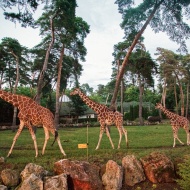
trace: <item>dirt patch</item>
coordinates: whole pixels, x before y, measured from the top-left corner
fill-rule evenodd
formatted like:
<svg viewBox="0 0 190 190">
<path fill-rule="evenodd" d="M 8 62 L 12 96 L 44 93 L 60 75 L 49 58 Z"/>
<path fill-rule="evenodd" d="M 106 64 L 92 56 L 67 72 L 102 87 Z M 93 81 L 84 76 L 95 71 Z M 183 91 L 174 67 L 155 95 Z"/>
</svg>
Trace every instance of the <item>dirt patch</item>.
<svg viewBox="0 0 190 190">
<path fill-rule="evenodd" d="M 127 190 L 125 189 L 130 190 L 181 190 L 180 186 L 176 183 L 167 183 L 153 184 L 147 180 L 143 182 L 136 185 L 132 187 L 126 186 L 121 189 L 122 190 Z"/>
</svg>

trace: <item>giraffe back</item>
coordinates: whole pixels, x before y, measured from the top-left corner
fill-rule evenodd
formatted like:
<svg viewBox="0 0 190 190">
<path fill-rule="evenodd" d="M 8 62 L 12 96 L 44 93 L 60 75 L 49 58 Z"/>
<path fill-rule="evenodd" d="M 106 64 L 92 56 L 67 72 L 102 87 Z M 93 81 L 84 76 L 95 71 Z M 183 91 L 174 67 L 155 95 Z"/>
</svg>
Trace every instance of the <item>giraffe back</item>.
<svg viewBox="0 0 190 190">
<path fill-rule="evenodd" d="M 182 116 L 180 116 L 176 114 L 175 113 L 175 117 L 172 117 L 170 120 L 171 125 L 177 125 L 181 127 L 187 126 L 185 127 L 189 126 L 189 120 L 186 118 Z"/>
<path fill-rule="evenodd" d="M 160 109 L 167 117 L 168 118 L 170 119 L 170 123 L 173 127 L 174 126 L 185 128 L 189 128 L 189 120 L 185 117 L 181 116 L 170 111 L 163 106 L 162 105 L 161 103 L 157 103 L 155 108 L 158 109 Z"/>
<path fill-rule="evenodd" d="M 117 111 L 113 112 L 115 111 L 110 111 L 107 107 L 107 109 L 104 110 L 106 111 L 101 112 L 98 116 L 99 121 L 104 123 L 108 125 L 116 124 L 118 127 L 118 125 L 122 125 L 123 123 L 123 115 L 119 112 Z"/>
<path fill-rule="evenodd" d="M 29 107 L 26 109 L 20 111 L 20 113 L 26 117 L 26 114 L 29 119 L 30 117 L 30 123 L 31 121 L 32 125 L 43 126 L 41 125 L 48 126 L 50 128 L 54 128 L 54 116 L 52 112 L 48 109 L 34 102 L 31 107 Z M 22 117 L 21 114 L 20 117 Z"/>
<path fill-rule="evenodd" d="M 35 101 L 28 97 L 21 95 L 14 94 L 1 90 L 0 91 L 0 97 L 6 101 L 10 103 L 19 109 L 19 113 L 18 115 L 19 119 L 25 121 L 25 123 L 31 122 L 30 123 L 33 125 L 37 125 L 39 126 L 43 125 L 47 126 L 51 128 L 54 128 L 54 116 L 52 112 L 48 109 L 36 103 Z"/>
</svg>

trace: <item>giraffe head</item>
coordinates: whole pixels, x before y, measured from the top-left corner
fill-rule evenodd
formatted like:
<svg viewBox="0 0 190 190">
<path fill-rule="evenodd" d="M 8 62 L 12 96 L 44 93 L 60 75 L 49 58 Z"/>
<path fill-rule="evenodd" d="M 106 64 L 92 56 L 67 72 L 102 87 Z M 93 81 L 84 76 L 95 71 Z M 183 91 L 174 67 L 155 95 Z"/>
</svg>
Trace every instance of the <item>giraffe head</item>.
<svg viewBox="0 0 190 190">
<path fill-rule="evenodd" d="M 76 95 L 80 93 L 82 91 L 78 88 L 76 88 L 69 94 L 72 95 Z"/>
<path fill-rule="evenodd" d="M 155 109 L 161 109 L 159 108 L 163 107 L 161 103 L 157 103 L 155 107 Z"/>
</svg>

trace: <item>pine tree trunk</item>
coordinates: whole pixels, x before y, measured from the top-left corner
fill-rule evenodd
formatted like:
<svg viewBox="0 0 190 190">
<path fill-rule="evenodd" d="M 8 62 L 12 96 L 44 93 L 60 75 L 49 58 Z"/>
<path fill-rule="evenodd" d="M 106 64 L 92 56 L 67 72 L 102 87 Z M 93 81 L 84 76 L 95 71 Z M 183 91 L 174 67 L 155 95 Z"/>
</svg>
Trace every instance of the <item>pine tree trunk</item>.
<svg viewBox="0 0 190 190">
<path fill-rule="evenodd" d="M 162 94 L 162 98 L 161 102 L 165 108 L 165 102 L 167 89 L 166 88 L 166 79 L 165 77 L 163 90 Z"/>
<path fill-rule="evenodd" d="M 184 98 L 184 95 L 182 85 L 178 76 L 176 72 L 175 74 L 176 78 L 177 79 L 180 91 L 180 95 L 181 105 L 181 116 L 184 116 L 185 112 Z"/>
<path fill-rule="evenodd" d="M 37 93 L 35 99 L 35 100 L 39 105 L 40 103 L 42 89 L 44 84 L 43 83 L 44 75 L 47 69 L 48 60 L 49 58 L 50 52 L 54 44 L 55 37 L 54 36 L 54 30 L 53 19 L 56 17 L 57 13 L 57 12 L 50 18 L 51 34 L 52 36 L 51 41 L 48 48 L 46 52 L 46 54 L 42 70 L 39 77 L 37 88 Z"/>
<path fill-rule="evenodd" d="M 188 80 L 187 87 L 187 93 L 186 97 L 187 95 L 186 100 L 186 118 L 188 118 L 188 114 L 189 100 L 189 82 Z"/>
<path fill-rule="evenodd" d="M 124 83 L 122 79 L 121 84 L 121 113 L 124 114 L 123 105 L 123 95 Z"/>
<path fill-rule="evenodd" d="M 15 94 L 17 89 L 18 84 L 20 76 L 19 69 L 19 57 L 15 54 L 13 53 L 15 52 L 11 52 L 11 54 L 15 57 L 16 61 L 16 78 L 15 85 L 13 90 L 13 94 Z M 13 117 L 12 126 L 11 125 L 12 132 L 15 132 L 16 128 L 16 121 L 17 113 L 17 109 L 18 108 L 14 107 Z"/>
<path fill-rule="evenodd" d="M 55 126 L 58 130 L 59 124 L 59 111 L 60 105 L 59 101 L 60 95 L 60 85 L 61 77 L 62 65 L 64 54 L 64 43 L 60 53 L 60 58 L 58 64 L 58 71 L 57 78 L 56 93 L 56 108 L 54 121 L 55 125 Z"/>
<path fill-rule="evenodd" d="M 176 106 L 176 112 L 178 115 L 178 107 L 177 96 L 176 87 L 176 83 L 175 81 L 174 88 L 174 93 Z"/>
<path fill-rule="evenodd" d="M 140 76 L 138 77 L 139 83 L 139 121 L 141 126 L 144 125 L 142 117 L 142 104 L 143 100 L 142 102 L 143 92 L 143 84 L 141 82 L 141 77 Z"/>
</svg>

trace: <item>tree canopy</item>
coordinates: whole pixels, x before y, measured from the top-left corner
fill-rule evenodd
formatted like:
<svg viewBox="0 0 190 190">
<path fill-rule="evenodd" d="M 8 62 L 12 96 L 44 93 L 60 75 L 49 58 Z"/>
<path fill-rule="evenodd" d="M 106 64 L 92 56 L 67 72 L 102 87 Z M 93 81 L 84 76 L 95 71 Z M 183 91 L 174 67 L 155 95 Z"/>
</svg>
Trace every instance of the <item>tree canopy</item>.
<svg viewBox="0 0 190 190">
<path fill-rule="evenodd" d="M 135 46 L 148 25 L 156 32 L 164 32 L 168 35 L 170 39 L 178 43 L 180 47 L 179 46 L 179 51 L 187 51 L 186 42 L 190 35 L 190 28 L 186 20 L 190 18 L 190 1 L 183 0 L 179 1 L 173 0 L 168 1 L 162 0 L 145 0 L 139 4 L 135 4 L 134 5 L 135 1 L 129 0 L 116 0 L 116 4 L 118 4 L 118 9 L 122 16 L 123 22 L 122 20 L 121 26 L 124 30 L 126 39 L 130 35 L 134 35 L 134 39 L 130 47 L 127 52 L 122 64 L 122 67 L 119 73 L 116 83 L 113 96 L 111 101 L 112 107 L 115 107 L 115 103 L 120 84 L 122 79 L 125 72 L 125 68 L 128 64 L 129 58 Z"/>
<path fill-rule="evenodd" d="M 14 22 L 18 21 L 23 27 L 30 26 L 34 27 L 35 26 L 34 23 L 33 14 L 36 10 L 40 2 L 44 2 L 42 0 L 38 1 L 40 0 L 2 0 L 0 4 L 0 6 L 4 11 L 4 15 L 6 20 L 7 19 L 13 22 Z"/>
</svg>

